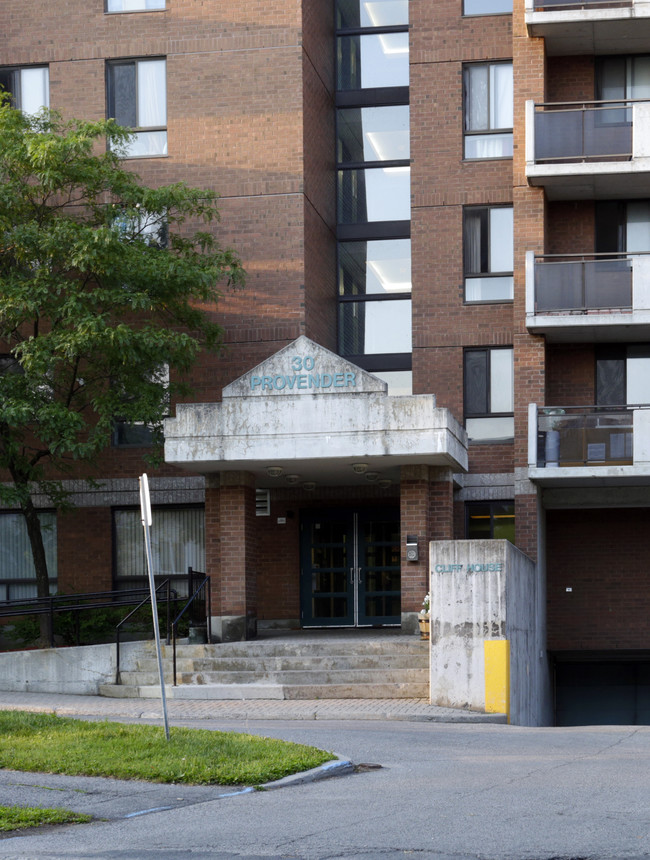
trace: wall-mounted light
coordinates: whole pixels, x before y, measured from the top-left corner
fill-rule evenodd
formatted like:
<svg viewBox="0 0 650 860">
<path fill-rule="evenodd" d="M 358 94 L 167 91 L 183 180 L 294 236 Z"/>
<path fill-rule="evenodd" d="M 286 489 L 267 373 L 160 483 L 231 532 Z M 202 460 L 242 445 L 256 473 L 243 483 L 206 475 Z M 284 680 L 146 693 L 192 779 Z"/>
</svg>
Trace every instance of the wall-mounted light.
<svg viewBox="0 0 650 860">
<path fill-rule="evenodd" d="M 301 476 L 297 474 L 289 474 L 285 476 L 285 480 L 288 484 L 293 485 L 297 484 L 300 480 Z"/>
<path fill-rule="evenodd" d="M 367 481 L 372 482 L 376 482 L 379 477 L 379 473 L 375 471 L 369 471 L 371 472 L 366 472 L 365 477 Z"/>
<path fill-rule="evenodd" d="M 269 477 L 276 478 L 280 477 L 283 473 L 283 468 L 279 466 L 270 466 L 266 467 L 266 471 Z"/>
<path fill-rule="evenodd" d="M 356 463 L 352 465 L 353 473 L 360 475 L 365 474 L 368 468 L 368 464 L 362 463 Z"/>
</svg>

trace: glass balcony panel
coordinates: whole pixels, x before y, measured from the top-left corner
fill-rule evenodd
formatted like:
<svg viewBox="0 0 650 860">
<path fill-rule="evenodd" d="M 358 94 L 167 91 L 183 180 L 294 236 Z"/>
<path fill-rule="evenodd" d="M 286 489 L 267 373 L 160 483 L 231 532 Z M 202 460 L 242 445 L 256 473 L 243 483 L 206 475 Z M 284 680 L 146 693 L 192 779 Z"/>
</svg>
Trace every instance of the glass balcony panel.
<svg viewBox="0 0 650 860">
<path fill-rule="evenodd" d="M 620 260 L 599 260 L 584 263 L 585 301 L 586 309 L 632 308 L 632 270 L 631 261 L 627 259 Z"/>
<path fill-rule="evenodd" d="M 535 313 L 563 311 L 608 309 L 615 308 L 632 308 L 632 271 L 630 259 L 616 260 L 573 261 L 555 262 L 537 261 L 535 265 Z"/>
<path fill-rule="evenodd" d="M 540 411 L 538 419 L 539 460 L 537 465 L 548 468 L 599 465 L 630 465 L 633 461 L 633 413 L 632 409 L 608 411 L 578 411 L 549 408 Z"/>
<path fill-rule="evenodd" d="M 535 161 L 554 160 L 591 159 L 607 157 L 621 157 L 632 156 L 632 107 L 617 107 L 573 110 L 551 110 L 537 112 L 535 116 Z"/>
<path fill-rule="evenodd" d="M 408 0 L 337 0 L 336 7 L 336 24 L 338 29 L 366 27 L 380 27 L 408 25 Z"/>
<path fill-rule="evenodd" d="M 583 305 L 582 288 L 582 281 L 583 271 L 581 262 L 536 262 L 535 267 L 535 308 L 537 313 L 562 310 L 574 310 L 581 309 Z"/>
</svg>

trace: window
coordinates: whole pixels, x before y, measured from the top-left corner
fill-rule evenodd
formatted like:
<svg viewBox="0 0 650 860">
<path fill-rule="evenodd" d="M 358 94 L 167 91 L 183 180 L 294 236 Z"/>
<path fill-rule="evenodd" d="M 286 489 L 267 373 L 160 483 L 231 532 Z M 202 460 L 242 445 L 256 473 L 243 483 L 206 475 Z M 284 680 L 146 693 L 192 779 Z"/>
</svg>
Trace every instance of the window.
<svg viewBox="0 0 650 860">
<path fill-rule="evenodd" d="M 144 11 L 165 9 L 165 0 L 107 0 L 106 12 L 123 12 Z"/>
<path fill-rule="evenodd" d="M 114 422 L 113 433 L 113 447 L 149 447 L 153 445 L 156 429 L 142 421 L 128 421 L 117 417 Z M 155 383 L 162 383 L 165 389 L 169 390 L 169 365 L 163 364 L 157 372 L 152 373 L 148 381 Z M 125 404 L 130 400 L 128 394 L 124 394 L 122 399 Z"/>
<path fill-rule="evenodd" d="M 650 404 L 650 344 L 631 344 L 629 345 L 605 345 L 597 347 L 596 356 L 596 401 L 599 406 L 614 406 Z"/>
<path fill-rule="evenodd" d="M 464 210 L 464 257 L 465 301 L 473 302 L 513 300 L 513 207 L 502 207 L 473 207 Z"/>
<path fill-rule="evenodd" d="M 12 105 L 27 114 L 34 114 L 43 108 L 49 108 L 49 67 L 28 67 L 22 68 L 0 69 L 0 87 L 11 95 Z"/>
<path fill-rule="evenodd" d="M 473 16 L 512 13 L 513 9 L 513 0 L 464 0 L 463 13 L 466 16 Z"/>
<path fill-rule="evenodd" d="M 515 544 L 515 516 L 514 501 L 487 501 L 485 502 L 471 502 L 466 504 L 466 539 L 506 539 Z"/>
<path fill-rule="evenodd" d="M 595 249 L 597 253 L 639 253 L 650 252 L 650 200 L 615 200 L 613 201 L 595 201 L 595 230 L 596 236 Z"/>
<path fill-rule="evenodd" d="M 464 91 L 464 116 L 465 148 L 464 157 L 468 159 L 479 159 L 511 157 L 513 153 L 512 129 L 513 125 L 513 63 L 490 63 L 466 65 L 463 72 Z"/>
<path fill-rule="evenodd" d="M 410 391 L 412 354 L 411 304 L 409 71 L 408 0 L 336 0 L 337 45 L 336 142 L 337 182 L 338 292 L 338 353 L 387 380 L 391 393 Z"/>
<path fill-rule="evenodd" d="M 167 221 L 165 215 L 145 212 L 141 210 L 138 215 L 134 217 L 124 212 L 119 215 L 112 222 L 122 238 L 130 241 L 140 239 L 147 245 L 160 248 L 166 247 L 168 242 Z"/>
<path fill-rule="evenodd" d="M 466 350 L 464 354 L 464 403 L 465 423 L 469 440 L 476 442 L 499 440 L 508 440 L 514 438 L 514 417 L 513 348 L 478 348 Z"/>
<path fill-rule="evenodd" d="M 33 563 L 31 548 L 23 515 L 17 512 L 0 513 L 0 601 L 25 599 L 37 597 L 36 575 Z M 38 516 L 40 520 L 50 583 L 50 593 L 57 593 L 57 543 L 56 514 L 52 512 L 39 512 Z"/>
<path fill-rule="evenodd" d="M 163 578 L 177 578 L 178 590 L 184 590 L 183 581 L 180 577 L 185 576 L 189 567 L 199 571 L 205 571 L 204 511 L 202 507 L 154 507 L 152 515 L 153 523 L 151 532 L 154 573 Z M 115 583 L 117 588 L 139 587 L 146 584 L 147 572 L 143 530 L 140 511 L 136 509 L 115 509 L 113 514 L 114 560 Z"/>
<path fill-rule="evenodd" d="M 127 157 L 146 157 L 167 155 L 166 106 L 166 61 L 161 59 L 110 62 L 107 67 L 107 93 L 108 115 L 116 120 L 120 125 L 133 130 L 134 136 L 128 146 Z"/>
</svg>

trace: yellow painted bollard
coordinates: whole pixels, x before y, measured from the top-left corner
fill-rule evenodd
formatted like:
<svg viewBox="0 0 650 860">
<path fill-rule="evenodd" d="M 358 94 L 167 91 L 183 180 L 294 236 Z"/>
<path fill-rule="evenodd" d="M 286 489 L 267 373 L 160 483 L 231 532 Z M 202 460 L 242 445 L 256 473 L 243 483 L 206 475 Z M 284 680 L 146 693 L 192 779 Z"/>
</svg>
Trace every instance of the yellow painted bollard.
<svg viewBox="0 0 650 860">
<path fill-rule="evenodd" d="M 510 645 L 509 640 L 484 640 L 485 693 L 485 709 L 487 713 L 506 713 L 510 723 Z"/>
</svg>

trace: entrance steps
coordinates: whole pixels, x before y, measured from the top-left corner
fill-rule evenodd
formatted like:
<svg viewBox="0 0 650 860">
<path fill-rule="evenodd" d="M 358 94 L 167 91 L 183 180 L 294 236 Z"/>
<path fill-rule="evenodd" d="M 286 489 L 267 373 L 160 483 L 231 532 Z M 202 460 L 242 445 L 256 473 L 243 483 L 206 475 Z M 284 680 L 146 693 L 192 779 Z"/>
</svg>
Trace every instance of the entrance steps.
<svg viewBox="0 0 650 860">
<path fill-rule="evenodd" d="M 177 646 L 177 686 L 173 686 L 172 651 L 171 646 L 163 646 L 163 665 L 167 697 L 179 699 L 380 699 L 429 699 L 429 663 L 428 644 L 417 637 L 379 631 L 354 635 L 354 630 L 348 635 L 317 631 L 313 634 L 279 636 L 247 642 Z M 120 685 L 100 685 L 99 695 L 115 697 L 160 697 L 160 687 L 154 646 L 152 642 L 143 644 L 143 649 L 133 665 L 120 673 Z"/>
</svg>

